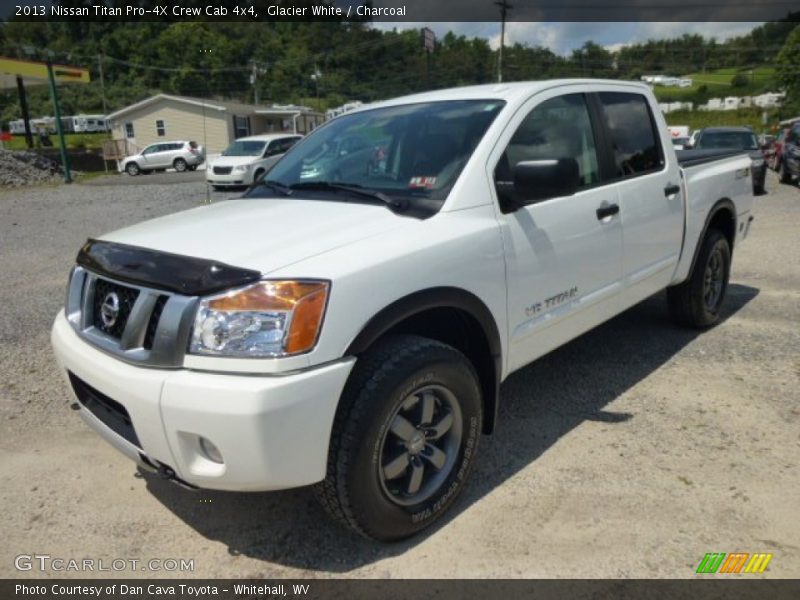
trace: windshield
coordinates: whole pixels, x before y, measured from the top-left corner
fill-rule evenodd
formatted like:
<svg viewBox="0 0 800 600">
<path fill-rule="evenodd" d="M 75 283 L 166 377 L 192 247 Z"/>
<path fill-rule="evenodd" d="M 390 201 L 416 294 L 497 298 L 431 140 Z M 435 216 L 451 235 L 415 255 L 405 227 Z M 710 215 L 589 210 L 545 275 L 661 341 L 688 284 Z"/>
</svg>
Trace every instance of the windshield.
<svg viewBox="0 0 800 600">
<path fill-rule="evenodd" d="M 702 149 L 743 149 L 752 150 L 759 149 L 755 135 L 749 132 L 708 132 L 702 136 L 698 147 Z"/>
<path fill-rule="evenodd" d="M 222 154 L 222 156 L 234 156 L 238 157 L 245 156 L 260 156 L 266 146 L 266 142 L 262 141 L 234 141 Z"/>
<path fill-rule="evenodd" d="M 400 105 L 346 114 L 331 121 L 300 142 L 275 165 L 262 185 L 257 185 L 247 193 L 247 197 L 270 197 L 276 194 L 276 186 L 286 189 L 304 189 L 304 194 L 333 196 L 336 192 L 319 184 L 343 184 L 379 192 L 388 197 L 408 199 L 419 198 L 444 200 L 480 140 L 505 103 L 497 100 L 460 100 Z"/>
</svg>

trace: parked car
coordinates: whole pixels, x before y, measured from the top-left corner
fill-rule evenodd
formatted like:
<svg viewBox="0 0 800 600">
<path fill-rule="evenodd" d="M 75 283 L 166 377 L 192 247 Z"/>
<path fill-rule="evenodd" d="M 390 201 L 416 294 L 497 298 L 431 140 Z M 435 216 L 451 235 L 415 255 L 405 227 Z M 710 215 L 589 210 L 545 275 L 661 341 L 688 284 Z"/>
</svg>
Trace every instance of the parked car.
<svg viewBox="0 0 800 600">
<path fill-rule="evenodd" d="M 206 171 L 206 181 L 216 189 L 248 186 L 252 184 L 268 171 L 302 136 L 295 134 L 266 134 L 241 138 L 236 140 L 222 153 L 220 157 L 212 161 Z"/>
<path fill-rule="evenodd" d="M 795 123 L 785 137 L 780 160 L 778 164 L 778 173 L 781 183 L 790 183 L 796 178 L 800 177 L 800 123 Z"/>
<path fill-rule="evenodd" d="M 381 144 L 373 142 L 364 135 L 359 134 L 345 136 L 320 147 L 319 151 L 307 157 L 304 161 L 300 173 L 300 178 L 312 180 L 325 179 L 333 181 L 352 181 L 354 177 L 358 177 L 364 169 L 365 164 L 369 165 L 373 157 L 381 152 Z"/>
<path fill-rule="evenodd" d="M 675 151 L 655 96 L 646 85 L 622 81 L 556 80 L 440 90 L 379 103 L 341 115 L 311 133 L 239 199 L 166 216 L 86 241 L 70 275 L 65 307 L 55 319 L 51 341 L 81 417 L 106 440 L 145 469 L 187 486 L 238 491 L 274 490 L 315 484 L 316 495 L 332 516 L 363 535 L 385 541 L 406 538 L 438 521 L 461 492 L 478 457 L 481 436 L 496 430 L 500 383 L 515 371 L 666 287 L 670 311 L 677 322 L 700 329 L 721 321 L 733 251 L 749 233 L 753 217 L 748 155 L 719 151 Z M 357 135 L 379 148 L 360 153 L 361 169 L 349 169 L 354 153 L 337 154 L 314 176 L 303 176 L 310 159 Z M 328 180 L 344 164 L 351 180 Z"/>
<path fill-rule="evenodd" d="M 748 152 L 752 160 L 752 177 L 753 192 L 759 194 L 764 193 L 767 165 L 754 132 L 749 127 L 712 127 L 703 129 L 697 138 L 693 147 L 698 150 L 742 150 Z"/>
<path fill-rule="evenodd" d="M 675 150 L 683 150 L 688 148 L 690 143 L 690 137 L 671 137 L 672 143 Z"/>
<path fill-rule="evenodd" d="M 700 134 L 701 134 L 703 130 L 702 128 L 693 131 L 689 138 L 689 142 L 687 148 L 688 149 L 690 149 L 694 147 Z"/>
<path fill-rule="evenodd" d="M 788 134 L 791 130 L 791 127 L 783 127 L 778 133 L 773 140 L 765 150 L 765 159 L 767 162 L 768 167 L 774 171 L 778 171 L 783 157 L 783 150 L 785 139 Z"/>
<path fill-rule="evenodd" d="M 121 169 L 132 176 L 155 171 L 162 171 L 171 168 L 178 172 L 183 172 L 187 170 L 196 170 L 205 160 L 203 148 L 193 141 L 168 141 L 155 143 L 146 147 L 138 154 L 126 157 L 121 163 Z"/>
</svg>

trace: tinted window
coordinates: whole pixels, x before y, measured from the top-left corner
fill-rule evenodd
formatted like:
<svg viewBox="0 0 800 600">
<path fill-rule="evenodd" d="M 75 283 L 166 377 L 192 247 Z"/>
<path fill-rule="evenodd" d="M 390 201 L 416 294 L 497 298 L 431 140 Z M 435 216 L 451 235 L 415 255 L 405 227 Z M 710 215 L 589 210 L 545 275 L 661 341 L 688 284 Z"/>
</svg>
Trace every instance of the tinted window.
<svg viewBox="0 0 800 600">
<path fill-rule="evenodd" d="M 256 140 L 251 141 L 247 140 L 237 140 L 230 145 L 227 149 L 222 152 L 222 156 L 260 156 L 265 148 L 265 142 Z"/>
<path fill-rule="evenodd" d="M 611 137 L 616 167 L 617 177 L 626 177 L 659 169 L 664 164 L 663 155 L 654 120 L 645 97 L 636 93 L 600 92 L 599 96 Z"/>
<path fill-rule="evenodd" d="M 270 180 L 289 186 L 298 186 L 309 194 L 323 182 L 355 185 L 379 191 L 390 196 L 444 200 L 489 126 L 503 107 L 503 101 L 490 99 L 441 101 L 389 106 L 345 114 L 318 128 L 295 149 L 279 161 L 269 175 Z M 276 194 L 271 188 L 256 186 L 246 196 L 257 197 Z M 320 194 L 331 196 L 330 192 L 318 189 Z"/>
<path fill-rule="evenodd" d="M 510 141 L 495 170 L 495 179 L 498 184 L 498 194 L 503 194 L 504 185 L 513 182 L 514 166 L 523 161 L 573 158 L 577 163 L 582 187 L 587 187 L 599 182 L 600 176 L 594 136 L 584 94 L 571 94 L 548 100 L 534 108 L 520 125 Z"/>
<path fill-rule="evenodd" d="M 758 148 L 757 140 L 754 134 L 750 132 L 738 131 L 726 131 L 720 132 L 710 131 L 703 134 L 697 145 L 697 149 L 743 149 L 754 150 Z"/>
</svg>

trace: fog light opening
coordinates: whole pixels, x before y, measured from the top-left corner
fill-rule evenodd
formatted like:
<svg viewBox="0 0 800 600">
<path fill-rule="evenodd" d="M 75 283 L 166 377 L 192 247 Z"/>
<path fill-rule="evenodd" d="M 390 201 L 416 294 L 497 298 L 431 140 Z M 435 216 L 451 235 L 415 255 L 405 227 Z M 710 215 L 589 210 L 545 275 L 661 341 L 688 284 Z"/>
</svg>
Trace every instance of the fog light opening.
<svg viewBox="0 0 800 600">
<path fill-rule="evenodd" d="M 217 447 L 209 440 L 201 436 L 198 436 L 200 450 L 207 459 L 215 463 L 220 464 L 224 463 L 221 453 Z"/>
</svg>

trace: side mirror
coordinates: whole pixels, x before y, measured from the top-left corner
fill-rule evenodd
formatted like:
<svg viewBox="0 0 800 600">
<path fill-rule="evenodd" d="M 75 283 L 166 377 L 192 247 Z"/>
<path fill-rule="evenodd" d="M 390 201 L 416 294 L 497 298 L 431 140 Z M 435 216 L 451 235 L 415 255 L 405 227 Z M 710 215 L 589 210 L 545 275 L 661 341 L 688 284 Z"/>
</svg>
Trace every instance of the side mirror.
<svg viewBox="0 0 800 600">
<path fill-rule="evenodd" d="M 574 158 L 553 159 L 524 161 L 517 163 L 514 169 L 514 196 L 517 203 L 521 205 L 528 205 L 550 198 L 573 195 L 580 186 L 580 177 L 578 163 Z"/>
</svg>

